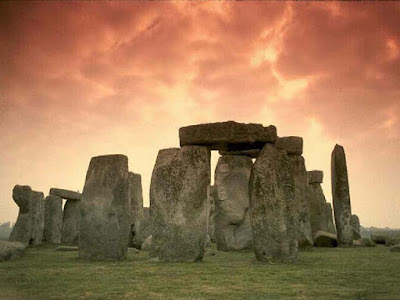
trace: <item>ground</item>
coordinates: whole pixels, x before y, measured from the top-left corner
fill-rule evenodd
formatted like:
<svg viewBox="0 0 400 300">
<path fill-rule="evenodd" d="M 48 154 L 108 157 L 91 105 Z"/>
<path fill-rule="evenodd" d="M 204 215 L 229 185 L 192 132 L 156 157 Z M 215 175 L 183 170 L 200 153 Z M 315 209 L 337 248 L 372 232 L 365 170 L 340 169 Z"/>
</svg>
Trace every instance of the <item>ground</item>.
<svg viewBox="0 0 400 300">
<path fill-rule="evenodd" d="M 400 253 L 391 253 L 388 248 L 381 246 L 373 248 L 327 249 L 313 249 L 299 253 L 298 263 L 293 265 L 274 265 L 257 262 L 252 252 L 233 252 L 229 253 L 217 252 L 215 256 L 206 255 L 203 262 L 193 263 L 163 263 L 149 260 L 146 252 L 136 253 L 130 252 L 127 260 L 122 262 L 87 262 L 79 260 L 76 252 L 54 252 L 56 246 L 45 245 L 28 249 L 23 257 L 11 261 L 0 263 L 0 299 L 325 299 L 400 299 Z"/>
</svg>

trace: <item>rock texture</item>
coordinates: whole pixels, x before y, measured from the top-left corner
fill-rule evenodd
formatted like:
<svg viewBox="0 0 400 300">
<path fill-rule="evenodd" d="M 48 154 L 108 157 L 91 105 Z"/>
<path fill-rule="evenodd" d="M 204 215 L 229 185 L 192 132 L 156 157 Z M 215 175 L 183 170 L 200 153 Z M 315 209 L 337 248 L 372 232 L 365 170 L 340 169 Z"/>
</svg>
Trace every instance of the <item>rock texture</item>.
<svg viewBox="0 0 400 300">
<path fill-rule="evenodd" d="M 296 209 L 294 191 L 294 176 L 293 167 L 286 152 L 278 149 L 274 146 L 270 144 L 266 144 L 253 167 L 249 186 L 250 193 L 251 220 L 253 236 L 253 246 L 257 260 L 271 262 L 292 262 L 296 261 L 298 252 L 297 235 L 297 230 Z"/>
<path fill-rule="evenodd" d="M 80 200 L 81 198 L 81 193 L 69 190 L 56 188 L 51 188 L 49 194 L 49 195 L 56 196 L 68 200 Z"/>
<path fill-rule="evenodd" d="M 140 233 L 139 235 L 140 229 L 140 224 L 142 219 L 143 211 L 143 203 L 142 186 L 141 175 L 129 171 L 129 186 L 130 190 L 131 210 L 132 219 L 131 232 L 131 240 L 130 245 L 140 248 L 141 244 Z"/>
<path fill-rule="evenodd" d="M 215 172 L 214 198 L 215 200 L 215 214 L 214 218 L 215 226 L 215 238 L 218 250 L 225 251 L 240 250 L 251 247 L 252 243 L 252 233 L 250 221 L 249 198 L 249 181 L 253 163 L 251 158 L 245 156 L 231 155 L 227 155 L 219 157 Z"/>
<path fill-rule="evenodd" d="M 43 193 L 34 191 L 28 186 L 24 186 L 16 185 L 13 190 L 13 198 L 20 209 L 16 223 L 10 235 L 10 241 L 15 242 L 20 242 L 25 245 L 32 244 L 36 245 L 42 243 L 44 220 L 44 206 L 43 202 L 44 197 Z"/>
<path fill-rule="evenodd" d="M 350 195 L 349 188 L 348 176 L 345 152 L 343 147 L 339 145 L 336 145 L 332 153 L 331 160 L 331 170 L 332 192 L 335 220 L 336 227 L 339 246 L 351 246 L 353 243 L 353 230 L 350 223 L 351 213 Z"/>
<path fill-rule="evenodd" d="M 152 245 L 152 235 L 151 235 L 147 237 L 143 243 L 141 247 L 141 250 L 148 251 L 151 249 Z"/>
<path fill-rule="evenodd" d="M 20 256 L 24 253 L 25 247 L 24 243 L 18 242 L 12 242 L 0 240 L 0 262 L 12 259 Z"/>
<path fill-rule="evenodd" d="M 313 247 L 313 239 L 311 226 L 310 219 L 310 204 L 308 194 L 308 184 L 307 173 L 305 165 L 305 159 L 300 155 L 290 155 L 289 157 L 291 162 L 293 166 L 295 183 L 295 200 L 297 209 L 298 219 L 298 225 L 297 229 L 298 243 L 300 248 Z"/>
<path fill-rule="evenodd" d="M 308 181 L 310 184 L 315 183 L 323 183 L 323 171 L 318 170 L 314 170 L 312 171 L 308 171 L 307 173 Z"/>
<path fill-rule="evenodd" d="M 257 158 L 259 155 L 261 151 L 260 149 L 252 149 L 248 150 L 228 151 L 220 150 L 219 153 L 221 155 L 242 155 L 247 156 L 251 158 Z"/>
<path fill-rule="evenodd" d="M 150 211 L 149 207 L 143 207 L 142 209 L 142 213 L 140 221 L 140 230 L 138 234 L 138 236 L 136 236 L 136 243 L 142 245 L 147 238 L 152 234 L 152 229 L 151 222 Z"/>
<path fill-rule="evenodd" d="M 277 136 L 276 127 L 272 125 L 267 127 L 260 124 L 249 124 L 237 123 L 229 120 L 228 122 L 214 123 L 195 125 L 179 128 L 180 146 L 197 145 L 206 146 L 213 150 L 236 151 L 240 150 L 261 149 L 265 143 L 275 143 Z"/>
<path fill-rule="evenodd" d="M 371 236 L 371 240 L 375 242 L 377 244 L 386 244 L 386 240 L 389 238 L 387 236 L 379 234 L 376 234 L 372 233 Z"/>
<path fill-rule="evenodd" d="M 80 211 L 80 201 L 71 200 L 67 200 L 64 206 L 63 218 L 62 237 L 61 239 L 62 243 L 77 245 L 79 240 L 79 233 Z"/>
<path fill-rule="evenodd" d="M 314 245 L 317 247 L 336 247 L 338 246 L 337 237 L 336 235 L 331 233 L 322 231 L 318 231 L 315 236 L 314 241 Z"/>
<path fill-rule="evenodd" d="M 87 172 L 85 184 L 81 199 L 81 210 L 79 240 L 79 257 L 88 260 L 121 260 L 126 258 L 132 222 L 129 192 L 128 158 L 123 155 L 107 155 L 92 158 Z"/>
<path fill-rule="evenodd" d="M 197 261 L 202 259 L 205 250 L 209 212 L 207 198 L 207 187 L 210 183 L 210 151 L 206 147 L 196 146 L 187 146 L 180 148 L 163 149 L 159 151 L 152 175 L 150 191 L 150 200 L 152 227 L 152 244 L 150 256 L 163 261 Z"/>
<path fill-rule="evenodd" d="M 209 205 L 209 211 L 208 230 L 208 234 L 210 237 L 211 242 L 215 242 L 215 225 L 214 221 L 215 213 L 215 205 L 214 190 L 214 186 L 208 186 L 207 189 L 207 198 Z"/>
<path fill-rule="evenodd" d="M 353 232 L 353 240 L 357 240 L 361 238 L 360 227 L 360 221 L 358 216 L 354 214 L 352 215 L 351 216 L 350 222 Z"/>
<path fill-rule="evenodd" d="M 277 139 L 276 143 L 276 147 L 279 149 L 285 150 L 288 154 L 293 155 L 302 155 L 303 151 L 303 140 L 301 137 L 293 136 L 290 136 L 286 137 L 281 137 Z"/>
<path fill-rule="evenodd" d="M 376 246 L 375 242 L 368 238 L 361 238 L 357 240 L 355 240 L 353 241 L 353 245 L 359 247 L 374 247 Z"/>
<path fill-rule="evenodd" d="M 43 240 L 48 243 L 55 244 L 61 243 L 61 235 L 63 224 L 62 198 L 55 196 L 48 195 L 45 200 L 45 212 L 44 225 Z"/>
</svg>

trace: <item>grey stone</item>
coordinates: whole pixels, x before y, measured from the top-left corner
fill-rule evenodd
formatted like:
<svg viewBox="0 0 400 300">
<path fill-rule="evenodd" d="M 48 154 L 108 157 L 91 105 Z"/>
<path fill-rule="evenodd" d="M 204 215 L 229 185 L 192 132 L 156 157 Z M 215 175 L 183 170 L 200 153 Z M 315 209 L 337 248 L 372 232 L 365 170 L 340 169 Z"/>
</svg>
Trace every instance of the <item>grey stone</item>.
<svg viewBox="0 0 400 300">
<path fill-rule="evenodd" d="M 385 245 L 388 247 L 394 246 L 395 245 L 400 244 L 400 237 L 386 237 L 385 241 Z"/>
<path fill-rule="evenodd" d="M 57 247 L 54 251 L 59 252 L 71 252 L 71 251 L 73 252 L 78 251 L 78 247 L 74 246 L 61 246 Z"/>
<path fill-rule="evenodd" d="M 131 233 L 132 232 L 130 245 L 140 248 L 142 243 L 139 232 L 140 232 L 140 225 L 143 213 L 143 201 L 142 188 L 141 175 L 129 171 L 129 181 L 130 193 L 132 222 Z"/>
<path fill-rule="evenodd" d="M 353 232 L 353 240 L 357 240 L 361 238 L 360 227 L 360 221 L 358 216 L 354 214 L 352 215 L 351 216 L 350 222 Z"/>
<path fill-rule="evenodd" d="M 400 244 L 396 244 L 398 245 L 395 245 L 391 247 L 390 246 L 390 251 L 393 252 L 400 252 Z"/>
<path fill-rule="evenodd" d="M 308 194 L 308 186 L 307 173 L 305 165 L 305 159 L 300 155 L 290 155 L 289 158 L 293 166 L 295 182 L 295 200 L 297 208 L 298 217 L 298 221 L 299 221 L 297 230 L 298 242 L 299 248 L 313 247 L 313 239 L 311 226 L 310 219 L 310 206 Z"/>
<path fill-rule="evenodd" d="M 327 232 L 322 231 L 318 231 L 315 236 L 314 239 L 314 245 L 317 247 L 336 247 L 338 246 L 337 237 L 335 234 Z"/>
<path fill-rule="evenodd" d="M 153 170 L 150 191 L 150 200 L 152 227 L 152 247 L 150 251 L 150 256 L 162 261 L 197 261 L 202 259 L 205 250 L 209 213 L 207 197 L 207 187 L 210 183 L 210 152 L 207 147 L 195 146 L 184 146 L 186 147 L 160 150 Z"/>
<path fill-rule="evenodd" d="M 252 246 L 252 233 L 249 214 L 249 181 L 253 163 L 251 158 L 244 156 L 229 155 L 225 156 L 221 156 L 218 161 L 215 172 L 215 183 L 214 187 L 215 209 L 214 224 L 215 222 L 215 237 L 218 250 L 223 251 L 241 250 Z"/>
<path fill-rule="evenodd" d="M 233 121 L 227 121 L 229 122 L 212 123 L 195 125 L 179 128 L 180 146 L 197 145 L 206 146 L 214 150 L 235 151 L 240 150 L 261 149 L 265 143 L 275 143 L 277 136 L 276 127 L 272 125 L 267 127 L 260 124 L 251 124 L 237 123 Z"/>
<path fill-rule="evenodd" d="M 294 191 L 295 188 L 293 167 L 286 152 L 282 150 L 277 149 L 274 145 L 266 144 L 256 161 L 253 167 L 249 185 L 250 193 L 251 220 L 253 236 L 253 247 L 257 260 L 271 262 L 292 262 L 296 261 L 298 252 L 297 231 L 298 224 Z"/>
<path fill-rule="evenodd" d="M 314 170 L 312 171 L 308 171 L 307 174 L 308 178 L 308 182 L 311 184 L 312 183 L 323 183 L 323 171 L 318 170 Z"/>
<path fill-rule="evenodd" d="M 31 238 L 30 243 L 33 245 L 37 245 L 41 244 L 43 239 L 44 225 L 44 195 L 42 192 L 32 191 L 31 202 L 31 209 L 32 227 Z"/>
<path fill-rule="evenodd" d="M 386 240 L 389 238 L 387 236 L 379 234 L 376 234 L 372 233 L 371 236 L 371 240 L 375 242 L 377 244 L 386 244 Z"/>
<path fill-rule="evenodd" d="M 276 143 L 276 147 L 279 149 L 285 150 L 289 155 L 302 155 L 303 151 L 303 140 L 301 137 L 293 136 L 289 136 L 287 137 L 281 137 L 277 139 Z"/>
<path fill-rule="evenodd" d="M 57 244 L 61 243 L 61 235 L 63 223 L 62 199 L 57 196 L 48 195 L 45 200 L 45 211 L 44 226 L 43 241 L 52 244 Z"/>
<path fill-rule="evenodd" d="M 67 200 L 64 206 L 63 219 L 62 235 L 61 242 L 63 243 L 77 245 L 79 240 L 79 233 L 80 211 L 80 201 L 71 200 Z"/>
<path fill-rule="evenodd" d="M 375 247 L 376 245 L 374 241 L 373 241 L 369 238 L 361 238 L 357 240 L 353 240 L 353 245 L 357 247 Z"/>
<path fill-rule="evenodd" d="M 331 160 L 331 168 L 332 192 L 336 229 L 337 231 L 338 245 L 344 247 L 353 245 L 353 230 L 350 223 L 351 213 L 350 195 L 349 188 L 348 176 L 345 152 L 343 147 L 339 145 L 336 145 L 332 153 Z"/>
<path fill-rule="evenodd" d="M 121 260 L 126 258 L 132 222 L 129 189 L 128 158 L 123 155 L 106 155 L 92 158 L 87 172 L 85 184 L 81 199 L 81 210 L 79 240 L 79 257 L 88 260 Z"/>
<path fill-rule="evenodd" d="M 150 212 L 150 208 L 148 207 L 143 207 L 142 209 L 142 213 L 140 221 L 140 232 L 139 230 L 138 235 L 136 238 L 136 243 L 141 243 L 140 246 L 142 245 L 147 238 L 148 237 L 152 234 L 152 230 Z"/>
<path fill-rule="evenodd" d="M 206 242 L 206 247 L 211 247 L 211 238 L 207 233 Z"/>
<path fill-rule="evenodd" d="M 21 256 L 24 252 L 26 246 L 23 243 L 19 242 L 13 242 L 0 240 L 0 262 L 12 259 Z"/>
<path fill-rule="evenodd" d="M 128 247 L 128 254 L 132 254 L 131 253 L 135 254 L 139 254 L 141 253 L 140 250 L 139 250 L 136 248 L 132 247 Z"/>
<path fill-rule="evenodd" d="M 209 213 L 208 232 L 209 237 L 210 235 L 211 242 L 215 242 L 215 225 L 214 221 L 215 213 L 215 207 L 214 190 L 214 186 L 210 186 L 210 184 L 207 188 L 207 197 L 209 205 Z"/>
<path fill-rule="evenodd" d="M 257 158 L 259 155 L 261 151 L 260 149 L 252 149 L 248 150 L 228 151 L 220 150 L 219 153 L 221 155 L 240 155 L 247 156 L 251 158 Z"/>
<path fill-rule="evenodd" d="M 68 200 L 80 200 L 81 198 L 81 193 L 69 190 L 56 188 L 51 188 L 49 192 L 49 195 L 56 196 Z"/>
<path fill-rule="evenodd" d="M 141 250 L 148 251 L 151 249 L 152 245 L 152 235 L 151 235 L 147 237 L 141 247 Z"/>
</svg>

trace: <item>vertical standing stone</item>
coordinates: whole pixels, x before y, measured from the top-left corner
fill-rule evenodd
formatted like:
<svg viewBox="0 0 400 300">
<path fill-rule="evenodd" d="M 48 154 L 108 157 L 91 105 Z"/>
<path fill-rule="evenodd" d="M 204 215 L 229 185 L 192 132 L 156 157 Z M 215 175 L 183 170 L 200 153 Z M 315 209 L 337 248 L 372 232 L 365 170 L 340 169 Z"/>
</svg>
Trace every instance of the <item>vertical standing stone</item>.
<svg viewBox="0 0 400 300">
<path fill-rule="evenodd" d="M 80 200 L 67 200 L 64 206 L 63 222 L 62 233 L 62 243 L 77 245 L 79 238 L 79 232 L 80 210 Z"/>
<path fill-rule="evenodd" d="M 30 213 L 32 204 L 31 206 L 32 190 L 30 186 L 24 186 L 16 185 L 13 190 L 12 196 L 14 200 L 19 207 L 19 212 L 17 220 L 11 233 L 9 240 L 15 242 L 20 242 L 24 244 L 24 245 L 28 245 L 30 242 L 32 234 L 32 218 Z"/>
<path fill-rule="evenodd" d="M 140 225 L 142 217 L 143 211 L 143 201 L 142 188 L 141 175 L 133 173 L 134 172 L 129 172 L 129 179 L 130 191 L 132 215 L 131 240 L 131 245 L 140 248 L 142 243 L 140 239 Z"/>
<path fill-rule="evenodd" d="M 81 198 L 81 210 L 79 240 L 79 256 L 84 259 L 91 260 L 118 260 L 125 259 L 126 257 L 131 229 L 131 207 L 129 191 L 128 158 L 123 155 L 107 155 L 92 158 L 87 172 L 85 184 Z"/>
<path fill-rule="evenodd" d="M 357 240 L 361 238 L 360 227 L 360 221 L 358 216 L 354 214 L 351 216 L 350 222 L 353 230 L 353 240 Z"/>
<path fill-rule="evenodd" d="M 152 175 L 150 191 L 150 204 L 152 224 L 152 245 L 149 256 L 165 261 L 194 261 L 201 260 L 204 254 L 206 242 L 209 212 L 207 198 L 207 187 L 210 183 L 210 152 L 207 147 L 199 146 L 185 146 L 181 148 L 164 149 L 159 151 Z"/>
<path fill-rule="evenodd" d="M 274 146 L 270 144 L 266 144 L 257 159 L 253 167 L 250 180 L 250 198 L 251 220 L 253 235 L 253 246 L 257 260 L 271 262 L 294 262 L 297 258 L 298 249 L 297 232 L 296 208 L 294 191 L 295 187 L 293 166 L 286 152 L 278 149 Z"/>
<path fill-rule="evenodd" d="M 32 229 L 31 244 L 36 245 L 41 244 L 43 239 L 44 227 L 44 195 L 42 192 L 32 191 L 31 202 L 31 211 L 32 225 Z"/>
<path fill-rule="evenodd" d="M 214 219 L 215 225 L 215 237 L 218 250 L 223 251 L 239 250 L 251 247 L 252 243 L 252 234 L 249 213 L 249 182 L 251 170 L 253 164 L 252 159 L 246 156 L 236 155 L 224 155 L 219 158 L 215 172 L 215 184 L 214 188 L 215 208 L 215 215 Z"/>
<path fill-rule="evenodd" d="M 62 205 L 62 198 L 55 196 L 48 195 L 45 200 L 45 206 L 44 227 L 43 240 L 48 243 L 55 244 L 61 243 L 61 235 L 63 218 Z"/>
<path fill-rule="evenodd" d="M 209 185 L 207 188 L 207 197 L 209 205 L 209 211 L 208 230 L 208 235 L 210 236 L 211 242 L 215 242 L 215 225 L 214 221 L 215 213 L 215 207 L 214 190 L 214 186 Z"/>
<path fill-rule="evenodd" d="M 339 145 L 336 145 L 332 153 L 331 160 L 331 169 L 332 191 L 335 222 L 337 231 L 338 243 L 339 246 L 351 246 L 353 243 L 353 231 L 350 223 L 351 213 L 351 209 L 349 187 L 348 176 L 345 152 L 343 147 Z"/>
<path fill-rule="evenodd" d="M 148 207 L 143 207 L 140 222 L 140 230 L 138 234 L 137 243 L 140 243 L 140 246 L 144 243 L 147 238 L 152 234 L 152 230 L 150 212 L 150 208 Z"/>
</svg>

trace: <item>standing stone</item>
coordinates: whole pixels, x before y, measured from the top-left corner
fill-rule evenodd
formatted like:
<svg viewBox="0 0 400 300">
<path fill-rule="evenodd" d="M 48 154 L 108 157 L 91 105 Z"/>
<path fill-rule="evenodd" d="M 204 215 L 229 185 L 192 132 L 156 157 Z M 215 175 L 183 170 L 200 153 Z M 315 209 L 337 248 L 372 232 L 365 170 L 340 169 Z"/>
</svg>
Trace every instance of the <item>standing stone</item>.
<svg viewBox="0 0 400 300">
<path fill-rule="evenodd" d="M 31 202 L 31 211 L 32 225 L 32 229 L 31 244 L 36 245 L 42 244 L 44 229 L 44 195 L 42 192 L 32 191 Z"/>
<path fill-rule="evenodd" d="M 13 194 L 12 196 L 14 200 L 19 207 L 19 212 L 17 220 L 11 233 L 9 240 L 12 242 L 22 242 L 25 246 L 30 243 L 32 234 L 32 218 L 30 213 L 32 204 L 31 206 L 32 190 L 30 186 L 24 186 L 16 185 L 13 190 Z"/>
<path fill-rule="evenodd" d="M 61 236 L 63 220 L 62 203 L 62 198 L 55 196 L 48 195 L 45 200 L 45 208 L 44 227 L 43 240 L 48 243 L 55 244 L 61 243 Z"/>
<path fill-rule="evenodd" d="M 215 225 L 214 221 L 215 213 L 215 205 L 214 190 L 214 186 L 211 186 L 211 185 L 207 187 L 207 197 L 209 205 L 209 213 L 208 230 L 208 234 L 210 237 L 211 242 L 215 242 Z"/>
<path fill-rule="evenodd" d="M 202 259 L 205 251 L 209 213 L 207 198 L 207 187 L 210 183 L 210 152 L 207 147 L 195 146 L 187 146 L 180 148 L 163 149 L 159 151 L 151 179 L 150 200 L 152 227 L 152 246 L 150 250 L 150 256 L 165 261 L 197 261 Z"/>
<path fill-rule="evenodd" d="M 266 144 L 257 159 L 253 167 L 249 185 L 250 193 L 251 222 L 253 234 L 253 246 L 257 260 L 271 262 L 292 262 L 296 261 L 298 251 L 296 209 L 294 192 L 295 188 L 293 166 L 286 152 L 278 149 L 274 146 L 270 144 Z"/>
<path fill-rule="evenodd" d="M 132 222 L 129 189 L 128 157 L 122 155 L 107 155 L 92 158 L 87 172 L 85 184 L 81 198 L 81 210 L 79 240 L 79 257 L 88 260 L 121 260 L 126 258 Z"/>
<path fill-rule="evenodd" d="M 64 206 L 63 220 L 62 235 L 62 240 L 61 238 L 62 243 L 77 245 L 79 240 L 79 233 L 80 211 L 80 201 L 71 200 L 67 200 Z"/>
<path fill-rule="evenodd" d="M 360 221 L 358 216 L 354 214 L 352 215 L 351 216 L 350 222 L 353 232 L 353 240 L 357 240 L 361 238 L 360 227 Z"/>
<path fill-rule="evenodd" d="M 232 155 L 228 155 L 219 157 L 215 172 L 215 185 L 214 189 L 215 207 L 215 214 L 214 218 L 215 226 L 215 237 L 218 250 L 225 251 L 240 250 L 251 247 L 252 243 L 252 233 L 249 214 L 249 182 L 251 170 L 253 164 L 252 159 L 246 156 Z"/>
<path fill-rule="evenodd" d="M 350 195 L 349 188 L 348 176 L 345 152 L 343 147 L 339 145 L 336 145 L 332 153 L 331 162 L 331 168 L 332 192 L 334 211 L 338 242 L 339 246 L 352 246 L 353 242 L 353 230 L 350 223 L 351 213 Z"/>
<path fill-rule="evenodd" d="M 150 208 L 148 207 L 143 207 L 142 210 L 142 214 L 140 220 L 140 230 L 138 234 L 137 241 L 138 244 L 139 242 L 141 246 L 145 241 L 152 233 L 151 225 Z"/>
<path fill-rule="evenodd" d="M 130 189 L 131 207 L 132 220 L 131 231 L 131 240 L 130 244 L 135 247 L 140 248 L 142 244 L 140 238 L 140 225 L 142 217 L 143 211 L 143 201 L 142 188 L 141 175 L 133 173 L 134 172 L 129 172 L 129 185 Z"/>
</svg>

